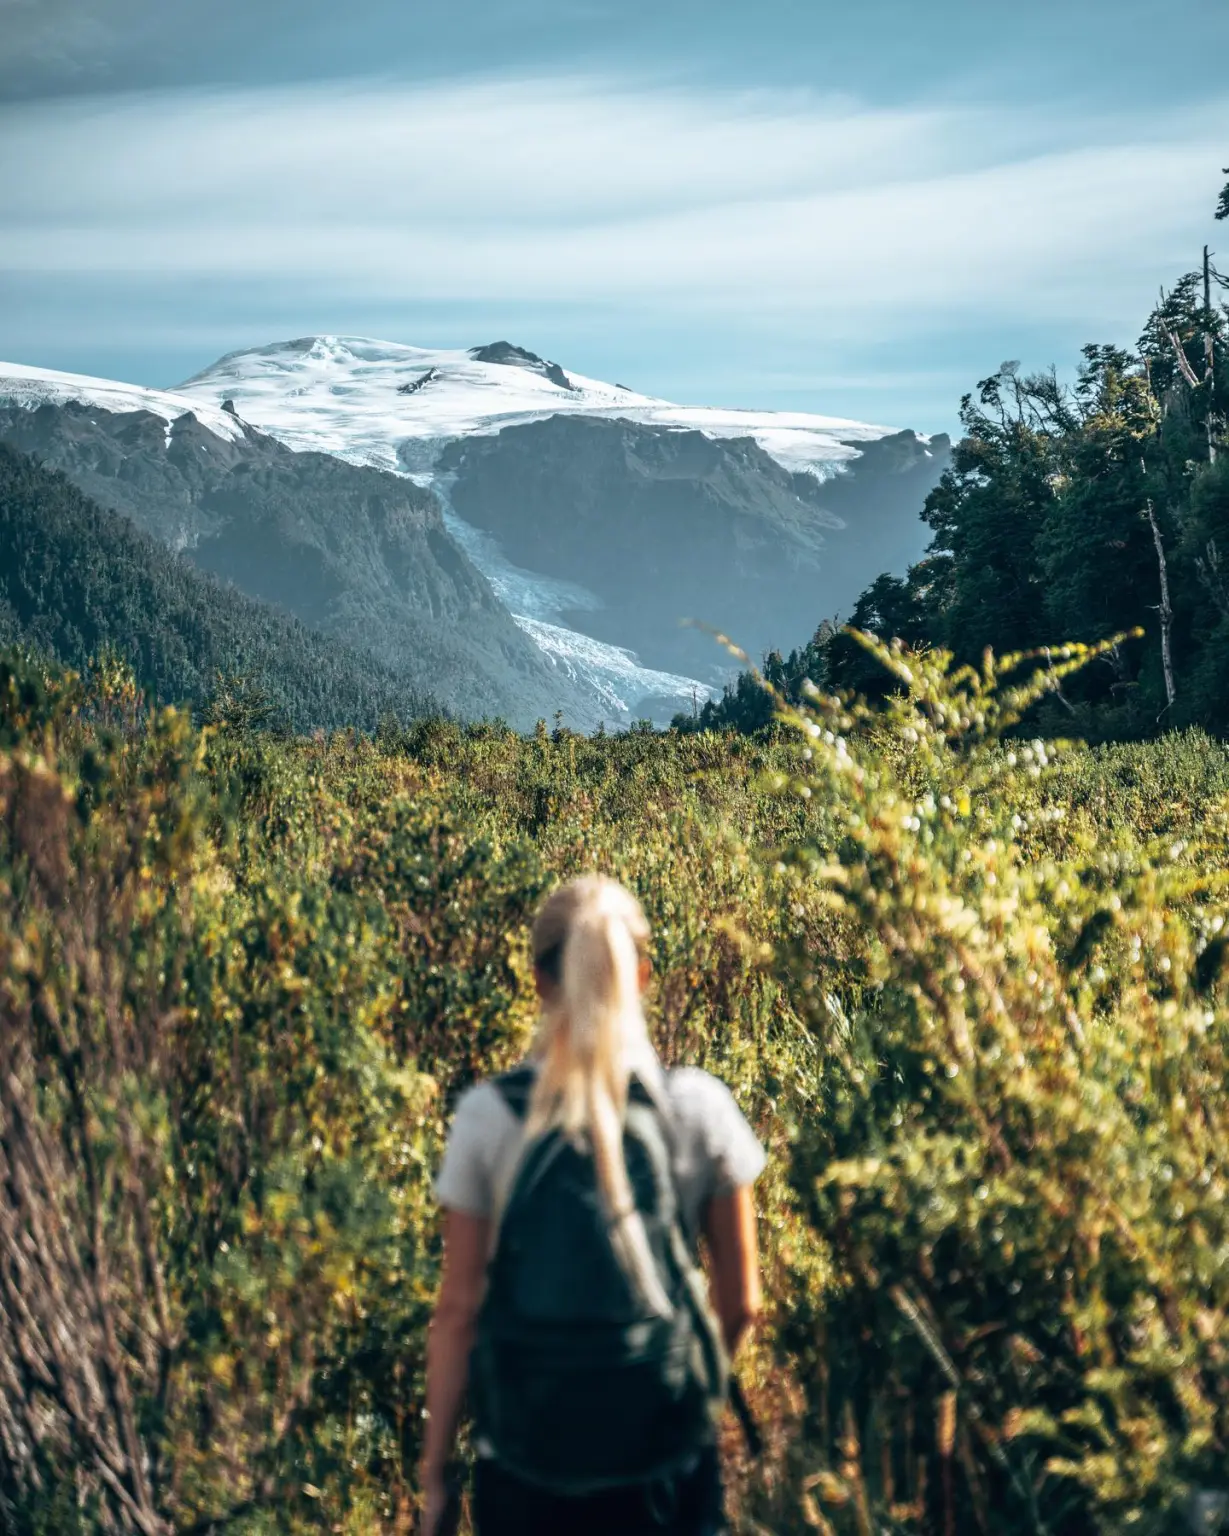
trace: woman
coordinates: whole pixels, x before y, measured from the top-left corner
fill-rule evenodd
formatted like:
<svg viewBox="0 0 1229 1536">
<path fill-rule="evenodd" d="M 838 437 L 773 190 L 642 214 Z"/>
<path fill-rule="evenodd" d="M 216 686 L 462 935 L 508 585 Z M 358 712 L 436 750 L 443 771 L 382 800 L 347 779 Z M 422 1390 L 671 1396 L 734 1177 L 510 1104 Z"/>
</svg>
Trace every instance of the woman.
<svg viewBox="0 0 1229 1536">
<path fill-rule="evenodd" d="M 436 1190 L 446 1214 L 443 1280 L 428 1345 L 427 1424 L 422 1472 L 426 1532 L 435 1533 L 447 1500 L 445 1476 L 468 1382 L 476 1399 L 475 1519 L 480 1536 L 634 1536 L 650 1532 L 710 1536 L 724 1528 L 714 1421 L 728 1381 L 728 1362 L 759 1309 L 760 1288 L 751 1187 L 763 1167 L 764 1153 L 725 1086 L 697 1068 L 664 1072 L 649 1042 L 641 1001 L 649 976 L 647 922 L 635 898 L 612 880 L 588 876 L 557 889 L 541 908 L 531 935 L 541 1021 L 531 1059 L 518 1071 L 471 1088 L 459 1101 Z M 701 1233 L 709 1256 L 709 1295 L 698 1285 L 693 1256 Z"/>
</svg>

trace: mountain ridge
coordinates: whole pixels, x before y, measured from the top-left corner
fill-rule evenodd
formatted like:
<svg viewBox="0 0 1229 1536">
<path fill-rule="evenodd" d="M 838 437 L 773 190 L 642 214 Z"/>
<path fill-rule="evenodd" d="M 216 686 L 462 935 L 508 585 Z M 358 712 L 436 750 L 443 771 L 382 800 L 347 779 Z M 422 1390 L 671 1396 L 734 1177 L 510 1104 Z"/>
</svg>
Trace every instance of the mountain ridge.
<svg viewBox="0 0 1229 1536">
<path fill-rule="evenodd" d="M 466 349 L 422 348 L 375 338 L 321 334 L 232 351 L 177 386 L 172 393 L 216 407 L 230 397 L 243 417 L 292 446 L 308 446 L 402 472 L 419 470 L 440 441 L 563 413 L 623 416 L 647 426 L 695 428 L 715 437 L 753 436 L 785 468 L 814 470 L 824 477 L 857 456 L 857 444 L 893 434 L 894 428 L 810 412 L 751 410 L 681 405 L 549 363 L 532 351 L 504 341 Z M 397 386 L 429 371 L 437 373 L 430 386 L 406 398 Z M 563 390 L 549 374 L 556 368 L 571 386 Z"/>
<path fill-rule="evenodd" d="M 45 453 L 90 493 L 129 512 L 171 542 L 245 587 L 352 641 L 361 635 L 391 576 L 378 530 L 369 529 L 364 556 L 349 576 L 367 596 L 360 604 L 328 587 L 328 549 L 340 538 L 325 505 L 343 471 L 394 477 L 411 503 L 416 491 L 439 505 L 439 524 L 418 530 L 422 569 L 481 572 L 506 620 L 502 630 L 488 612 L 485 647 L 455 634 L 443 698 L 463 713 L 497 710 L 521 720 L 558 709 L 579 726 L 646 712 L 662 721 L 729 675 L 725 653 L 678 621 L 692 618 L 732 634 L 751 652 L 790 644 L 853 601 L 867 574 L 914 558 L 918 508 L 947 459 L 949 441 L 827 415 L 681 406 L 577 373 L 507 340 L 451 351 L 327 334 L 233 351 L 169 392 L 83 379 L 74 405 L 72 376 L 47 374 L 45 405 L 60 411 L 55 448 L 29 441 L 39 404 L 37 370 L 24 368 L 14 384 L 0 363 L 0 427 L 24 447 Z M 283 451 L 282 470 L 316 510 L 303 522 L 282 505 L 277 515 L 230 512 L 227 546 L 225 495 L 196 487 L 202 463 L 226 455 L 191 423 L 252 458 Z M 429 652 L 455 616 L 428 585 L 417 591 L 412 643 Z M 460 673 L 489 674 L 491 643 L 504 652 L 496 667 L 518 673 L 511 711 L 488 686 L 466 689 Z M 144 414 L 144 469 L 135 471 L 122 443 L 83 448 L 84 416 L 97 437 L 130 438 Z M 350 522 L 364 517 L 342 498 Z M 278 539 L 294 553 L 279 561 Z"/>
</svg>

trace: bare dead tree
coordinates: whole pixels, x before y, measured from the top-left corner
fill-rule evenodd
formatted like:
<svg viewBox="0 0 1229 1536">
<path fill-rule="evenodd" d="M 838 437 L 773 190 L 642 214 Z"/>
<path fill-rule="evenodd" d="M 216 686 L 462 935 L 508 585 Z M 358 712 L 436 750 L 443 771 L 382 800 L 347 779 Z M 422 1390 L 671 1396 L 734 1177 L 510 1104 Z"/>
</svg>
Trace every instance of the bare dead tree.
<svg viewBox="0 0 1229 1536">
<path fill-rule="evenodd" d="M 1172 347 L 1179 370 L 1186 382 L 1194 389 L 1200 388 L 1203 382 L 1195 372 L 1186 355 L 1181 341 L 1175 332 L 1166 327 L 1165 333 Z"/>
<path fill-rule="evenodd" d="M 1077 713 L 1075 707 L 1066 696 L 1062 688 L 1061 679 L 1055 668 L 1050 647 L 1044 647 L 1043 652 L 1050 675 L 1050 690 L 1071 716 Z"/>
<path fill-rule="evenodd" d="M 1214 426 L 1215 402 L 1215 336 L 1212 303 L 1212 276 L 1211 253 L 1206 243 L 1203 250 L 1204 324 L 1204 385 L 1208 394 L 1208 409 L 1206 415 L 1207 446 L 1210 463 L 1215 463 L 1217 455 Z"/>
<path fill-rule="evenodd" d="M 1175 331 L 1165 326 L 1164 333 L 1173 351 L 1180 375 L 1192 391 L 1203 390 L 1206 396 L 1205 428 L 1208 459 L 1211 464 L 1217 461 L 1215 396 L 1215 360 L 1216 342 L 1212 301 L 1212 280 L 1221 281 L 1212 266 L 1210 248 L 1205 245 L 1203 249 L 1203 374 L 1201 378 L 1188 358 L 1181 340 Z"/>
<path fill-rule="evenodd" d="M 1108 648 L 1101 659 L 1110 669 L 1115 679 L 1110 692 L 1119 693 L 1131 687 L 1131 679 L 1128 664 L 1120 643 L 1115 641 Z"/>
<path fill-rule="evenodd" d="M 1146 502 L 1146 515 L 1151 529 L 1158 562 L 1161 597 L 1157 610 L 1160 618 L 1162 661 L 1167 704 L 1167 709 L 1172 707 L 1176 697 L 1171 648 L 1173 614 L 1170 600 L 1166 554 L 1152 499 L 1148 498 Z"/>
</svg>

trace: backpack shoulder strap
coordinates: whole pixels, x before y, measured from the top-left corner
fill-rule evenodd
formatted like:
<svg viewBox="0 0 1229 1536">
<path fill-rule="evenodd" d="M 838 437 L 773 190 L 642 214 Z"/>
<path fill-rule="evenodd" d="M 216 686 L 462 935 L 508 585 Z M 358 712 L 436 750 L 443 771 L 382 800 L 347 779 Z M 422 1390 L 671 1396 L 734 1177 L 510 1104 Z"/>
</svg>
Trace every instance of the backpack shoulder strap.
<svg viewBox="0 0 1229 1536">
<path fill-rule="evenodd" d="M 682 1209 L 679 1193 L 678 1167 L 680 1138 L 674 1108 L 669 1096 L 668 1083 L 668 1073 L 660 1086 L 648 1083 L 640 1074 L 633 1072 L 629 1084 L 628 1096 L 629 1104 L 636 1104 L 651 1109 L 659 1126 L 669 1159 L 671 1181 L 674 1189 L 675 1199 L 681 1218 Z"/>
<path fill-rule="evenodd" d="M 532 1064 L 524 1064 L 491 1079 L 493 1085 L 516 1118 L 522 1121 L 526 1118 L 536 1075 Z"/>
<path fill-rule="evenodd" d="M 530 1063 L 525 1063 L 490 1080 L 509 1110 L 520 1124 L 520 1131 L 511 1155 L 500 1169 L 495 1170 L 488 1258 L 493 1257 L 497 1249 L 504 1215 L 514 1187 L 523 1169 L 530 1147 L 525 1134 L 527 1117 L 536 1076 L 536 1068 Z"/>
<path fill-rule="evenodd" d="M 711 1390 L 715 1396 L 725 1397 L 731 1372 L 731 1366 L 693 1246 L 694 1234 L 689 1233 L 682 1201 L 678 1168 L 680 1145 L 678 1121 L 669 1095 L 668 1079 L 660 1086 L 634 1076 L 629 1091 L 629 1103 L 641 1105 L 648 1110 L 658 1131 L 671 1189 L 673 1209 L 669 1226 L 669 1240 L 673 1261 L 684 1283 L 685 1303 L 690 1311 L 695 1337 L 705 1359 L 706 1373 Z"/>
<path fill-rule="evenodd" d="M 536 1077 L 536 1069 L 532 1063 L 526 1063 L 489 1079 L 516 1118 L 522 1120 L 526 1117 Z M 663 1096 L 647 1087 L 640 1074 L 633 1072 L 629 1080 L 628 1098 L 630 1102 L 653 1108 L 664 1118 L 668 1119 L 672 1112 L 667 1098 L 663 1103 Z"/>
<path fill-rule="evenodd" d="M 690 1242 L 679 1243 L 680 1237 L 696 1238 L 697 1234 L 685 1234 L 682 1230 L 684 1220 L 680 1201 L 675 1240 L 676 1261 L 687 1264 L 694 1308 L 702 1340 L 709 1348 L 711 1368 L 723 1374 L 726 1389 L 752 1459 L 758 1460 L 763 1450 L 762 1434 L 744 1394 L 720 1334 L 720 1330 L 709 1304 L 708 1293 L 696 1266 Z M 677 1162 L 679 1151 L 678 1125 L 667 1089 L 661 1095 L 649 1095 L 657 1111 L 671 1159 L 671 1164 L 678 1198 Z"/>
</svg>

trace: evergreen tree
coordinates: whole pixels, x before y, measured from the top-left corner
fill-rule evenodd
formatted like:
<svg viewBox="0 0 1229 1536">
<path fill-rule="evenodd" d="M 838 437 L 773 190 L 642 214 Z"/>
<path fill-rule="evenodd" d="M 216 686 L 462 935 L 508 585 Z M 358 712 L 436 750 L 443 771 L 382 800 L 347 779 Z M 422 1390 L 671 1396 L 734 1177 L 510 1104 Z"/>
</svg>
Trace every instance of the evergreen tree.
<svg viewBox="0 0 1229 1536">
<path fill-rule="evenodd" d="M 934 534 L 928 555 L 902 578 L 883 575 L 862 594 L 852 616 L 853 626 L 917 646 L 942 645 L 963 662 L 978 662 L 984 650 L 1036 649 L 1070 640 L 1090 643 L 1141 628 L 1145 637 L 1120 643 L 1038 709 L 1040 720 L 1095 737 L 1144 735 L 1168 726 L 1195 722 L 1220 731 L 1229 723 L 1229 531 L 1223 448 L 1229 404 L 1226 310 L 1212 301 L 1217 275 L 1208 264 L 1163 293 L 1133 350 L 1110 345 L 1088 345 L 1074 389 L 1061 386 L 1054 373 L 1026 375 L 1007 363 L 961 403 L 964 435 L 943 478 L 921 513 Z M 849 637 L 837 637 L 826 651 L 831 682 L 873 692 L 873 662 Z"/>
<path fill-rule="evenodd" d="M 672 720 L 672 728 L 682 732 L 729 730 L 751 733 L 770 727 L 775 717 L 774 693 L 793 702 L 801 702 L 807 683 L 823 686 L 827 680 L 827 650 L 836 631 L 830 621 L 823 621 L 807 645 L 791 651 L 787 657 L 774 650 L 765 656 L 761 674 L 745 671 L 726 687 L 720 699 L 707 701 L 696 715 L 680 713 Z"/>
<path fill-rule="evenodd" d="M 1053 375 L 1022 376 L 1011 362 L 979 384 L 976 405 L 969 395 L 962 401 L 961 418 L 966 432 L 941 483 L 927 500 L 922 518 L 934 530 L 933 551 L 950 557 L 943 607 L 932 637 L 968 660 L 976 659 L 987 646 L 1007 650 L 1027 645 L 1036 637 L 1044 611 L 1044 594 L 1035 556 L 1035 542 L 1051 507 L 1063 470 L 1062 443 L 1074 423 L 1069 401 Z"/>
</svg>

